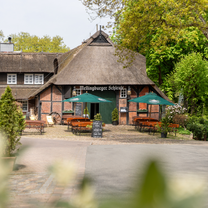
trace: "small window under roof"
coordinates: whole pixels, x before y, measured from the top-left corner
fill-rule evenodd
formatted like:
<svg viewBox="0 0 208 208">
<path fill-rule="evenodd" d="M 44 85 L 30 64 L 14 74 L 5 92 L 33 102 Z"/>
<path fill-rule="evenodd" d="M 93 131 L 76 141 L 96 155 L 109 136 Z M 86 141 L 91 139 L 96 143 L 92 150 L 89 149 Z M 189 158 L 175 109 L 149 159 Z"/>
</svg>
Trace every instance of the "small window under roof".
<svg viewBox="0 0 208 208">
<path fill-rule="evenodd" d="M 91 42 L 94 43 L 109 43 L 104 36 L 100 33 L 98 37 L 97 37 Z"/>
<path fill-rule="evenodd" d="M 89 45 L 92 46 L 112 46 L 111 42 L 110 44 L 109 42 L 106 38 L 101 32 L 101 30 L 99 34 Z"/>
</svg>

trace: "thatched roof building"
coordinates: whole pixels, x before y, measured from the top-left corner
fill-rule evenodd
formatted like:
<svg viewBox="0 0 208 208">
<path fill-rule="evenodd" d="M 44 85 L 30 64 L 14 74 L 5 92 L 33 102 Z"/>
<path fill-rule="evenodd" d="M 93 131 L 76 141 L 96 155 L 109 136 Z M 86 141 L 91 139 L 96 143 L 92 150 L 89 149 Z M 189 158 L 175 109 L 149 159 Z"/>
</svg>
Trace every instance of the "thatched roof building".
<svg viewBox="0 0 208 208">
<path fill-rule="evenodd" d="M 124 68 L 122 63 L 118 62 L 118 58 L 115 54 L 115 49 L 114 45 L 107 34 L 102 31 L 98 31 L 81 45 L 78 47 L 64 54 L 58 58 L 59 67 L 58 74 L 53 76 L 47 83 L 35 92 L 30 95 L 33 97 L 52 84 L 57 85 L 148 85 L 155 86 L 154 82 L 150 80 L 147 76 L 146 71 L 146 59 L 143 55 L 139 54 L 136 55 L 132 65 L 128 68 Z M 160 95 L 166 99 L 168 99 L 156 86 L 155 89 Z M 99 42 L 99 38 L 104 40 Z"/>
<path fill-rule="evenodd" d="M 16 72 L 20 73 L 27 72 L 53 72 L 54 70 L 54 59 L 59 57 L 62 54 L 54 53 L 43 53 L 45 52 L 39 53 L 34 53 L 13 52 L 9 53 L 0 53 L 0 72 L 8 72 L 12 73 Z"/>
<path fill-rule="evenodd" d="M 28 99 L 29 95 L 33 93 L 39 89 L 41 85 L 30 84 L 32 85 L 24 85 L 24 74 L 34 74 L 38 74 L 42 73 L 48 76 L 47 77 L 44 82 L 47 82 L 49 78 L 53 75 L 55 70 L 54 61 L 58 59 L 62 54 L 58 53 L 47 53 L 43 52 L 39 53 L 30 53 L 14 52 L 10 52 L 6 53 L 1 51 L 0 56 L 0 96 L 4 91 L 7 85 L 7 74 L 17 74 L 18 78 L 18 82 L 14 85 L 10 85 L 14 98 L 23 100 Z"/>
</svg>

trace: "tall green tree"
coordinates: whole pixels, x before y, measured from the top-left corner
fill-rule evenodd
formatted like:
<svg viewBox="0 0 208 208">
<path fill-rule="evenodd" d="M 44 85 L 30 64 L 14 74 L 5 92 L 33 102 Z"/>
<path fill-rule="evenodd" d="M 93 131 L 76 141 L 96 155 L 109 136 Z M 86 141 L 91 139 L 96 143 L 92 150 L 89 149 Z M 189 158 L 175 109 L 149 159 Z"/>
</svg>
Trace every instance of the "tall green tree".
<svg viewBox="0 0 208 208">
<path fill-rule="evenodd" d="M 3 31 L 1 29 L 0 31 L 0 42 L 3 41 L 4 37 Z"/>
<path fill-rule="evenodd" d="M 14 49 L 15 51 L 19 51 L 21 50 L 24 52 L 55 52 L 53 53 L 58 52 L 63 53 L 68 51 L 71 49 L 64 44 L 63 40 L 64 39 L 59 36 L 51 37 L 46 35 L 41 38 L 37 36 L 33 35 L 29 35 L 31 34 L 24 32 L 20 32 L 22 33 L 14 34 L 9 35 L 12 37 L 12 41 L 14 44 Z"/>
<path fill-rule="evenodd" d="M 207 61 L 203 59 L 202 54 L 198 53 L 192 53 L 190 54 L 185 56 L 177 63 L 176 63 L 174 72 L 169 76 L 169 84 L 175 92 L 180 93 L 182 93 L 184 97 L 184 106 L 189 110 L 191 114 L 196 114 L 194 113 L 200 112 L 202 113 L 204 107 L 208 108 L 208 103 L 207 105 L 208 97 L 208 63 Z"/>
<path fill-rule="evenodd" d="M 153 48 L 151 48 L 147 51 L 145 55 L 147 60 L 147 73 L 149 77 L 150 78 L 159 86 L 163 89 L 164 89 L 163 85 L 166 80 L 166 76 L 172 72 L 174 68 L 175 63 L 179 61 L 181 57 L 188 54 L 192 52 L 199 52 L 205 57 L 207 56 L 207 52 L 208 46 L 207 48 L 208 41 L 201 31 L 196 28 L 192 27 L 188 28 L 184 30 L 187 30 L 184 36 L 180 38 L 180 41 L 173 40 L 168 42 L 165 46 L 161 45 L 157 49 Z M 155 39 L 157 38 L 157 33 L 156 35 L 152 37 Z"/>
<path fill-rule="evenodd" d="M 201 31 L 206 38 L 208 38 L 208 21 L 207 23 L 208 0 L 136 0 L 117 0 L 113 1 L 113 8 L 108 0 L 102 0 L 98 1 L 90 0 L 82 0 L 83 4 L 91 11 L 95 11 L 96 15 L 101 17 L 105 14 L 114 17 L 116 16 L 115 22 L 116 30 L 116 34 L 120 41 L 117 42 L 118 46 L 117 56 L 119 54 L 121 62 L 131 63 L 132 60 L 126 54 L 125 50 L 128 49 L 142 53 L 153 47 L 158 53 L 162 52 L 160 46 L 166 46 L 169 42 L 176 41 L 181 41 L 188 32 L 185 28 L 194 27 Z M 158 34 L 156 39 L 152 37 L 157 33 Z"/>
<path fill-rule="evenodd" d="M 8 85 L 5 91 L 2 95 L 0 101 L 0 131 L 2 131 L 6 136 L 5 150 L 4 155 L 7 156 L 11 156 L 11 155 L 18 147 L 21 143 L 20 142 L 20 134 L 25 127 L 25 122 L 24 120 L 22 111 L 18 107 L 15 102 L 15 100 L 12 94 L 11 88 Z"/>
</svg>

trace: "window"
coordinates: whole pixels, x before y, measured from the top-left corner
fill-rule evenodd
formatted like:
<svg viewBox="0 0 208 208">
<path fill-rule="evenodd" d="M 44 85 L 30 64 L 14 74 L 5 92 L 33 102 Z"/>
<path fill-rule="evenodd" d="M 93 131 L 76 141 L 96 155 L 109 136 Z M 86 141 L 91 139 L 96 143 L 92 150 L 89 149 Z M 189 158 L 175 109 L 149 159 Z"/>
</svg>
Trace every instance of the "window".
<svg viewBox="0 0 208 208">
<path fill-rule="evenodd" d="M 81 91 L 80 88 L 76 88 L 74 89 L 76 92 L 76 96 L 81 95 Z"/>
<path fill-rule="evenodd" d="M 15 74 L 7 74 L 7 84 L 17 84 L 17 75 Z"/>
<path fill-rule="evenodd" d="M 120 91 L 120 98 L 127 98 L 127 89 L 125 88 L 121 90 Z"/>
<path fill-rule="evenodd" d="M 28 110 L 28 101 L 26 100 L 21 100 L 19 101 L 18 99 L 18 103 L 19 102 L 23 105 L 21 107 L 23 111 L 23 112 L 27 112 Z"/>
<path fill-rule="evenodd" d="M 44 78 L 43 74 L 36 74 L 35 77 L 35 84 L 44 84 L 44 79 L 43 76 Z"/>
<path fill-rule="evenodd" d="M 24 84 L 33 84 L 33 74 L 25 74 L 24 77 Z"/>
</svg>

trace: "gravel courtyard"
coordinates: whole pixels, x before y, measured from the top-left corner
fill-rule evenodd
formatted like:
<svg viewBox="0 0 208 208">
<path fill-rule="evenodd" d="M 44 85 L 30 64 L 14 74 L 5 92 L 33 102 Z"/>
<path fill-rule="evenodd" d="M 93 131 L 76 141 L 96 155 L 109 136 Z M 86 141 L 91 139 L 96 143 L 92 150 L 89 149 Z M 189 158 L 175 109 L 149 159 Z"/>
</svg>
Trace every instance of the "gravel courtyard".
<svg viewBox="0 0 208 208">
<path fill-rule="evenodd" d="M 197 141 L 192 139 L 191 136 L 185 136 L 178 134 L 175 136 L 174 134 L 168 135 L 168 138 L 164 139 L 160 137 L 160 133 L 156 133 L 155 135 L 144 132 L 144 133 L 137 131 L 134 126 L 128 125 L 122 125 L 114 126 L 110 124 L 106 124 L 105 128 L 104 126 L 103 138 L 92 138 L 90 133 L 82 133 L 80 136 L 72 134 L 71 130 L 68 130 L 67 125 L 55 125 L 52 127 L 45 127 L 44 132 L 41 136 L 40 133 L 34 129 L 26 129 L 23 133 L 22 138 L 29 137 L 41 139 L 41 138 L 46 139 L 58 140 L 79 141 L 84 141 L 91 142 L 91 145 L 97 145 L 120 144 L 137 144 L 141 143 L 160 144 L 169 144 L 173 143 L 173 144 L 177 143 L 186 144 L 200 144 L 207 145 L 208 143 L 203 141 Z"/>
</svg>

